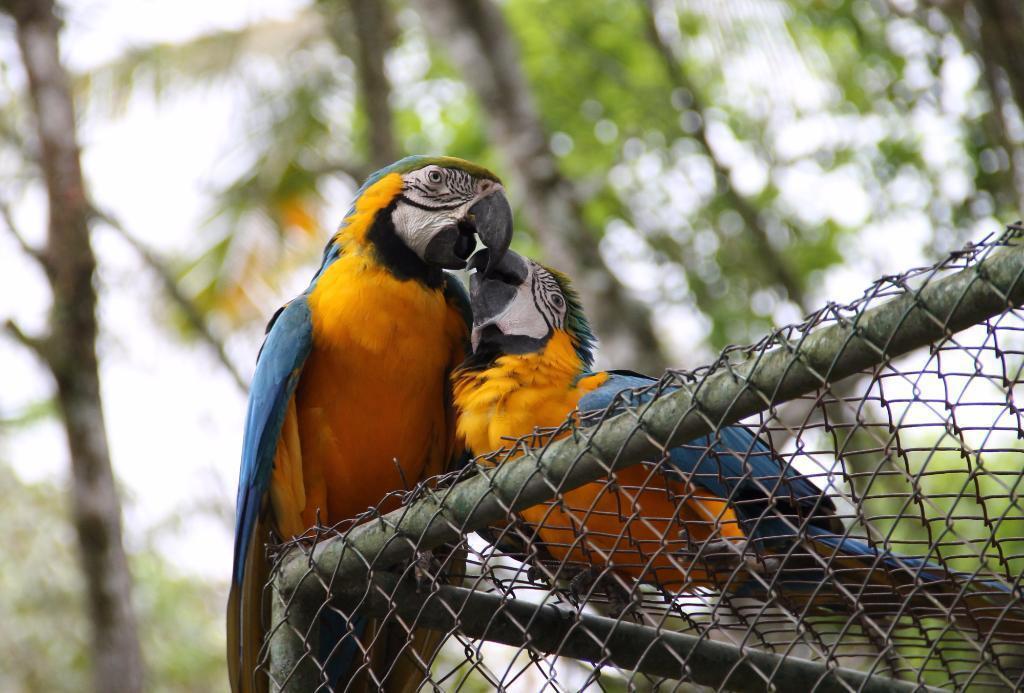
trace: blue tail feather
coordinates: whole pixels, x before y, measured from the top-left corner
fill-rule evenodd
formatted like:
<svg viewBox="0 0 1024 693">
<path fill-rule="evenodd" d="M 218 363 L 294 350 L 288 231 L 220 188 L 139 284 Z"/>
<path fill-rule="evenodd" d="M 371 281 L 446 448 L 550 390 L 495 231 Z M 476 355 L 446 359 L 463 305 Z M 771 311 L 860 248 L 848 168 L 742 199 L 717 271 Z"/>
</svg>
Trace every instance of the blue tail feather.
<svg viewBox="0 0 1024 693">
<path fill-rule="evenodd" d="M 852 610 L 861 610 L 874 619 L 886 619 L 900 616 L 952 619 L 963 627 L 985 633 L 993 629 L 1006 633 L 1024 634 L 1024 614 L 1014 587 L 1004 582 L 949 570 L 937 563 L 876 548 L 862 540 L 843 536 L 809 523 L 801 532 L 802 540 L 792 536 L 789 547 L 799 541 L 796 548 L 787 553 L 780 542 L 756 548 L 763 558 L 773 557 L 780 562 L 777 569 L 757 580 L 751 577 L 737 582 L 729 596 L 765 599 L 765 582 L 792 608 L 829 613 L 848 613 Z"/>
<path fill-rule="evenodd" d="M 977 578 L 973 575 L 949 570 L 938 564 L 916 557 L 912 557 L 874 548 L 865 541 L 853 538 L 839 536 L 817 527 L 812 526 L 807 529 L 807 537 L 812 544 L 820 544 L 831 549 L 831 555 L 862 559 L 868 567 L 882 570 L 890 574 L 897 573 L 921 586 L 938 585 L 969 585 L 972 591 L 983 589 L 1012 596 L 1013 590 L 1009 585 L 999 581 Z M 826 560 L 831 556 L 819 552 Z"/>
<path fill-rule="evenodd" d="M 367 617 L 355 617 L 350 627 L 348 618 L 328 607 L 319 617 L 319 648 L 318 659 L 325 668 L 325 673 L 331 684 L 331 688 L 339 690 L 338 684 L 349 677 L 354 670 L 359 652 L 358 638 L 362 638 L 367 628 L 368 622 Z"/>
</svg>

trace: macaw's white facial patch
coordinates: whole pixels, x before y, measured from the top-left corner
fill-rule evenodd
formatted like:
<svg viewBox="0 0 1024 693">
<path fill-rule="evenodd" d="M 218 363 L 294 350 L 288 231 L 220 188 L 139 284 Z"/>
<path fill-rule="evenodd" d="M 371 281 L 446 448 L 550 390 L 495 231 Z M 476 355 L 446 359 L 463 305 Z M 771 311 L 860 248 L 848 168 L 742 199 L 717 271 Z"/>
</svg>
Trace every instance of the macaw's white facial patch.
<svg viewBox="0 0 1024 693">
<path fill-rule="evenodd" d="M 497 319 L 496 324 L 503 334 L 521 336 L 539 339 L 546 337 L 551 330 L 551 325 L 535 301 L 534 296 L 532 282 L 528 281 L 517 287 L 516 293 L 507 310 Z"/>
<path fill-rule="evenodd" d="M 567 303 L 559 284 L 553 275 L 543 267 L 531 261 L 531 286 L 534 303 L 548 324 L 553 328 L 560 329 L 564 328 L 567 311 Z"/>
<path fill-rule="evenodd" d="M 470 202 L 465 203 L 462 207 L 455 210 L 430 210 L 412 205 L 400 200 L 392 214 L 392 219 L 396 234 L 403 242 L 407 246 L 421 258 L 425 257 L 426 247 L 435 236 L 445 228 L 457 225 L 458 221 L 466 215 Z"/>
<path fill-rule="evenodd" d="M 480 189 L 481 182 L 468 173 L 462 170 L 431 165 L 406 174 L 403 178 L 403 197 L 408 203 L 432 210 L 451 210 L 477 198 L 484 191 Z"/>
<path fill-rule="evenodd" d="M 536 263 L 527 260 L 529 269 L 525 280 L 516 284 L 514 294 L 504 310 L 492 317 L 484 319 L 482 323 L 474 325 L 472 338 L 475 351 L 485 330 L 495 328 L 507 337 L 527 338 L 542 343 L 557 329 L 564 329 L 567 313 L 567 303 L 558 283 L 550 272 Z M 481 291 L 487 291 L 491 285 L 510 284 L 499 276 L 482 281 Z"/>
<path fill-rule="evenodd" d="M 461 170 L 431 165 L 404 175 L 404 186 L 392 215 L 396 235 L 414 252 L 422 259 L 426 259 L 427 246 L 434 237 L 444 229 L 457 226 L 460 221 L 465 219 L 471 206 L 487 188 L 488 182 L 477 181 L 472 175 Z"/>
</svg>

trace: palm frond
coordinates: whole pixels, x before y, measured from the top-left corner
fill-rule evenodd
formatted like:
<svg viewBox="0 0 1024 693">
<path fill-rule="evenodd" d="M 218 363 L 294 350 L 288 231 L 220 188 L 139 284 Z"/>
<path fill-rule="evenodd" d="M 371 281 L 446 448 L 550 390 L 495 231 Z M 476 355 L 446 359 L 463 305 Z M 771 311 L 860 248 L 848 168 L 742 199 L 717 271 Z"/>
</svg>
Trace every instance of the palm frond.
<svg viewBox="0 0 1024 693">
<path fill-rule="evenodd" d="M 173 86 L 193 87 L 239 76 L 244 61 L 260 56 L 274 61 L 326 39 L 322 17 L 311 8 L 305 8 L 289 19 L 257 22 L 238 29 L 225 29 L 202 34 L 182 42 L 158 42 L 129 49 L 124 54 L 88 72 L 77 75 L 74 81 L 75 92 L 81 98 L 88 98 L 91 103 L 113 113 L 121 112 L 132 95 L 142 89 L 158 96 Z"/>
</svg>

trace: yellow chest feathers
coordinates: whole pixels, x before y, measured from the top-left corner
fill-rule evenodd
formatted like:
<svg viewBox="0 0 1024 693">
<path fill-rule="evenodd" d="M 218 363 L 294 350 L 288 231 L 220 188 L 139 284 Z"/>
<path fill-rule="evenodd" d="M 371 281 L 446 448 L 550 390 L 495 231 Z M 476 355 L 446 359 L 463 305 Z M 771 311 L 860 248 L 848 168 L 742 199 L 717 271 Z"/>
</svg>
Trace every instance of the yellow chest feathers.
<svg viewBox="0 0 1024 693">
<path fill-rule="evenodd" d="M 508 445 L 512 440 L 531 433 L 534 429 L 560 426 L 574 409 L 582 396 L 606 380 L 606 374 L 591 376 L 574 383 L 580 372 L 580 364 L 567 334 L 557 330 L 543 351 L 530 354 L 501 356 L 485 370 L 456 372 L 453 377 L 455 405 L 458 411 L 457 431 L 474 454 L 479 455 Z"/>
<path fill-rule="evenodd" d="M 466 327 L 453 324 L 443 291 L 428 289 L 418 282 L 410 280 L 400 280 L 375 262 L 368 253 L 357 252 L 341 256 L 323 272 L 309 297 L 315 348 L 328 351 L 344 350 L 349 357 L 386 355 L 388 363 L 401 364 L 405 358 L 418 365 L 439 367 L 451 358 L 453 344 L 460 341 Z"/>
</svg>

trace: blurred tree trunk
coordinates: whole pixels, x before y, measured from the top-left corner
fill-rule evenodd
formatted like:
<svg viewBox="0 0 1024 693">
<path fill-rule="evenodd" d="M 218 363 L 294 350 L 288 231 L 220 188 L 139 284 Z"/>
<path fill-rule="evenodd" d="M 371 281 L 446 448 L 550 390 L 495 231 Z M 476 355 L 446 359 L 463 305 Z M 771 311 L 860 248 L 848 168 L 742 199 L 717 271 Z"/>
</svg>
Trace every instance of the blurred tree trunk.
<svg viewBox="0 0 1024 693">
<path fill-rule="evenodd" d="M 1024 53 L 1021 43 L 1024 32 L 1024 7 L 1019 0 L 966 0 L 961 9 L 965 21 L 973 24 L 975 18 L 970 16 L 971 11 L 976 14 L 976 48 L 987 69 L 1002 72 L 1013 98 L 1019 107 L 1024 108 Z M 957 3 L 944 5 L 950 12 Z"/>
<path fill-rule="evenodd" d="M 1017 204 L 1024 209 L 1024 152 L 1010 132 L 1010 127 L 1003 109 L 1008 103 L 1015 103 L 1019 112 L 1024 113 L 1024 49 L 1021 44 L 1024 33 L 1024 6 L 1020 0 L 953 0 L 937 4 L 944 11 L 956 30 L 965 46 L 979 57 L 983 81 L 992 101 L 992 126 L 998 130 L 998 144 L 1004 148 L 1009 157 Z"/>
<path fill-rule="evenodd" d="M 385 57 L 392 40 L 393 32 L 387 3 L 383 0 L 349 0 L 358 52 L 356 61 L 358 74 L 360 95 L 366 120 L 370 148 L 367 160 L 373 169 L 381 168 L 399 159 L 399 148 L 395 140 L 390 100 L 391 89 L 385 68 Z M 332 37 L 336 37 L 338 32 L 331 30 Z"/>
<path fill-rule="evenodd" d="M 601 340 L 602 356 L 608 363 L 658 373 L 665 367 L 665 358 L 653 328 L 649 309 L 631 296 L 611 272 L 598 251 L 598 237 L 586 227 L 572 183 L 562 175 L 548 146 L 548 139 L 520 65 L 518 49 L 499 7 L 491 0 L 415 0 L 422 19 L 437 45 L 447 48 L 453 62 L 476 93 L 484 109 L 495 145 L 499 148 L 510 170 L 509 178 L 528 222 L 534 230 L 548 262 L 572 277 Z"/>
<path fill-rule="evenodd" d="M 60 25 L 52 0 L 2 0 L 0 7 L 14 18 L 36 120 L 40 161 L 49 199 L 49 222 L 46 248 L 33 254 L 41 263 L 52 287 L 53 303 L 48 335 L 29 338 L 10 322 L 7 329 L 35 351 L 52 371 L 57 387 L 57 398 L 68 441 L 72 468 L 72 516 L 77 533 L 92 625 L 92 653 L 96 691 L 141 691 L 143 666 L 131 596 L 131 581 L 121 535 L 121 510 L 112 471 L 102 409 L 95 343 L 98 329 L 95 312 L 97 297 L 93 284 L 95 265 L 88 225 L 91 212 L 84 186 L 75 131 L 75 116 L 68 75 L 60 61 L 58 37 Z"/>
</svg>

